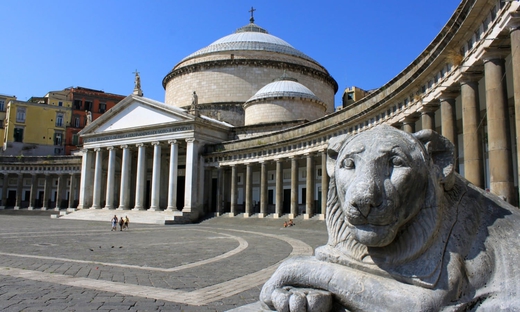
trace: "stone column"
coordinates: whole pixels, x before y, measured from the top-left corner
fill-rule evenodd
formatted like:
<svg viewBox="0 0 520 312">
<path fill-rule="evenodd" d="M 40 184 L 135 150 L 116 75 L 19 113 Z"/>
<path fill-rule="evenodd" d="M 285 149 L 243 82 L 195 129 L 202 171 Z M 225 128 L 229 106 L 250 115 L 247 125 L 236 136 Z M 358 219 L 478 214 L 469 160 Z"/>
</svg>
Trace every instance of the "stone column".
<svg viewBox="0 0 520 312">
<path fill-rule="evenodd" d="M 217 167 L 217 181 L 216 200 L 216 204 L 217 216 L 221 216 L 222 215 L 224 210 L 223 203 L 223 198 L 222 193 L 224 185 L 223 176 L 223 170 L 221 166 Z"/>
<path fill-rule="evenodd" d="M 168 142 L 170 145 L 170 151 L 169 174 L 168 197 L 167 211 L 172 211 L 177 210 L 176 204 L 177 202 L 177 191 L 178 169 L 178 144 L 177 140 L 169 140 Z"/>
<path fill-rule="evenodd" d="M 160 142 L 151 142 L 154 147 L 154 153 L 152 173 L 152 179 L 151 200 L 151 204 L 150 211 L 157 211 L 161 210 L 159 206 L 160 194 L 160 185 L 161 151 L 161 147 Z"/>
<path fill-rule="evenodd" d="M 462 120 L 463 132 L 464 166 L 464 175 L 466 179 L 478 187 L 484 188 L 484 175 L 483 164 L 482 143 L 481 131 L 479 130 L 480 116 L 478 85 L 478 81 L 479 77 L 474 75 L 464 75 L 461 81 Z"/>
<path fill-rule="evenodd" d="M 1 201 L 2 207 L 1 205 L 0 209 L 5 209 L 6 205 L 7 198 L 8 180 L 9 173 L 4 173 L 3 176 L 2 195 L 2 199 L 1 197 L 2 203 Z"/>
<path fill-rule="evenodd" d="M 38 181 L 37 174 L 33 173 L 32 175 L 31 173 L 31 185 L 29 203 L 28 210 L 34 210 L 36 195 L 38 187 L 37 182 L 38 184 Z"/>
<path fill-rule="evenodd" d="M 197 218 L 201 211 L 198 210 L 199 206 L 198 197 L 198 190 L 204 186 L 198 185 L 199 179 L 199 150 L 198 152 L 199 144 L 195 138 L 191 138 L 186 140 L 187 144 L 186 161 L 186 170 L 185 199 L 185 203 L 182 212 L 190 213 L 192 218 Z"/>
<path fill-rule="evenodd" d="M 260 200 L 260 211 L 259 218 L 262 218 L 267 216 L 268 212 L 267 213 L 268 202 L 267 177 L 267 165 L 266 161 L 261 161 L 261 173 Z"/>
<path fill-rule="evenodd" d="M 454 156 L 455 160 L 454 167 L 456 171 L 458 171 L 457 158 L 458 134 L 457 130 L 456 121 L 456 103 L 455 99 L 458 94 L 452 93 L 443 93 L 440 98 L 441 112 L 441 127 L 442 135 L 452 142 L 454 145 Z"/>
<path fill-rule="evenodd" d="M 253 214 L 252 195 L 252 164 L 247 162 L 246 167 L 246 179 L 245 188 L 246 186 L 245 193 L 245 212 L 244 217 L 249 217 Z"/>
<path fill-rule="evenodd" d="M 295 218 L 298 214 L 298 180 L 298 158 L 294 156 L 291 159 L 291 212 L 288 218 L 292 219 Z"/>
<path fill-rule="evenodd" d="M 47 210 L 49 205 L 49 197 L 52 187 L 52 178 L 49 174 L 45 174 L 44 192 L 42 201 L 42 205 L 41 210 Z"/>
<path fill-rule="evenodd" d="M 428 129 L 435 130 L 434 116 L 434 112 L 430 111 L 422 111 L 421 114 L 422 129 Z"/>
<path fill-rule="evenodd" d="M 107 149 L 109 153 L 108 160 L 107 184 L 106 187 L 106 201 L 104 209 L 113 209 L 115 208 L 113 204 L 114 200 L 114 189 L 115 169 L 116 151 L 114 147 L 108 147 Z"/>
<path fill-rule="evenodd" d="M 509 115 L 506 86 L 504 77 L 505 75 L 505 62 L 502 52 L 487 52 L 484 57 L 487 120 L 488 142 L 488 149 L 490 173 L 490 188 L 491 192 L 505 199 L 510 203 L 516 203 L 516 194 L 513 182 L 513 176 L 511 152 L 511 146 L 509 130 Z"/>
<path fill-rule="evenodd" d="M 307 172 L 306 187 L 306 212 L 303 219 L 310 219 L 314 214 L 314 189 L 315 185 L 314 180 L 314 167 L 313 154 L 309 153 L 310 154 L 306 154 L 307 164 L 307 169 L 306 167 Z"/>
<path fill-rule="evenodd" d="M 322 176 L 322 193 L 321 212 L 324 217 L 326 214 L 327 206 L 328 194 L 329 182 L 329 178 L 326 168 L 327 170 L 327 153 L 324 149 L 321 153 Z"/>
<path fill-rule="evenodd" d="M 88 150 L 84 150 L 82 158 L 81 170 L 79 190 L 79 198 L 78 209 L 82 209 L 87 208 L 89 204 L 92 197 L 92 191 L 91 193 L 92 188 L 91 179 L 91 172 L 92 152 Z"/>
<path fill-rule="evenodd" d="M 513 87 L 514 99 L 516 135 L 517 159 L 517 177 L 519 182 L 520 180 L 520 52 L 520 19 L 516 18 L 509 28 L 510 32 L 511 50 L 511 63 L 512 69 Z M 520 188 L 520 181 L 518 184 L 519 188 Z M 517 191 L 520 193 L 520 189 Z"/>
<path fill-rule="evenodd" d="M 282 216 L 283 212 L 283 164 L 281 159 L 276 159 L 276 201 L 274 218 L 278 218 Z"/>
<path fill-rule="evenodd" d="M 64 175 L 59 173 L 57 181 L 58 182 L 57 186 L 55 202 L 55 206 L 54 210 L 58 212 L 61 208 L 61 202 L 63 190 L 63 186 L 65 182 Z"/>
<path fill-rule="evenodd" d="M 93 201 L 92 205 L 90 209 L 99 209 L 100 207 L 101 195 L 102 163 L 102 149 L 98 148 L 95 149 L 96 155 L 95 165 L 94 176 L 94 182 Z"/>
<path fill-rule="evenodd" d="M 76 182 L 76 177 L 74 173 L 72 173 L 70 174 L 69 193 L 68 208 L 70 209 L 74 209 L 74 202 L 75 194 L 76 186 L 75 188 Z"/>
<path fill-rule="evenodd" d="M 121 176 L 120 191 L 120 195 L 119 206 L 117 210 L 126 210 L 130 209 L 130 186 L 131 164 L 131 153 L 130 149 L 128 145 L 121 145 L 122 153 Z"/>
<path fill-rule="evenodd" d="M 410 133 L 414 133 L 415 131 L 415 121 L 412 121 L 414 122 L 407 120 L 403 121 L 403 131 Z"/>
<path fill-rule="evenodd" d="M 133 210 L 144 210 L 144 202 L 146 171 L 146 147 L 141 143 L 136 145 L 138 148 L 137 170 L 136 183 L 135 202 L 135 206 Z"/>
<path fill-rule="evenodd" d="M 14 210 L 19 210 L 21 207 L 22 196 L 23 186 L 23 174 L 21 173 L 18 174 L 17 184 L 16 199 L 15 203 Z"/>
<path fill-rule="evenodd" d="M 230 212 L 230 216 L 232 217 L 237 215 L 237 195 L 238 197 L 237 190 L 237 169 L 235 164 L 231 165 L 231 187 Z"/>
</svg>

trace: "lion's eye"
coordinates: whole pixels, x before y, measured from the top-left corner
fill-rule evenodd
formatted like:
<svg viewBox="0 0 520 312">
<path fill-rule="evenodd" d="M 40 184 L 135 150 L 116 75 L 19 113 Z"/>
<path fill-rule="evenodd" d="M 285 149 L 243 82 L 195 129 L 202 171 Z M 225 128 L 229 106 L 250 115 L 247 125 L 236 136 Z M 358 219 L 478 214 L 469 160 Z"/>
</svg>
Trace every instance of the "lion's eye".
<svg viewBox="0 0 520 312">
<path fill-rule="evenodd" d="M 401 167 L 405 166 L 405 161 L 400 157 L 396 156 L 391 158 L 390 162 L 393 167 Z"/>
<path fill-rule="evenodd" d="M 347 158 L 343 160 L 342 164 L 342 168 L 349 169 L 354 169 L 355 167 L 354 161 L 350 158 Z"/>
</svg>

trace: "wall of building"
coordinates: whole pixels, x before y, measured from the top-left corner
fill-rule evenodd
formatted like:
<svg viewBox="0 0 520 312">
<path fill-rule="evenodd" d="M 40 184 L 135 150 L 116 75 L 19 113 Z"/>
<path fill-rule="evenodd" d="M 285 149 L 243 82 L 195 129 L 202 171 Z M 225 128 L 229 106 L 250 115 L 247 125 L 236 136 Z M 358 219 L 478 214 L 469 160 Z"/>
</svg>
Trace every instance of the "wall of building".
<svg viewBox="0 0 520 312">
<path fill-rule="evenodd" d="M 285 99 L 274 99 L 249 103 L 245 107 L 245 125 L 251 125 L 270 122 L 278 122 L 303 119 L 306 120 L 313 120 L 324 116 L 326 108 L 320 103 L 306 99 L 290 98 Z"/>
</svg>

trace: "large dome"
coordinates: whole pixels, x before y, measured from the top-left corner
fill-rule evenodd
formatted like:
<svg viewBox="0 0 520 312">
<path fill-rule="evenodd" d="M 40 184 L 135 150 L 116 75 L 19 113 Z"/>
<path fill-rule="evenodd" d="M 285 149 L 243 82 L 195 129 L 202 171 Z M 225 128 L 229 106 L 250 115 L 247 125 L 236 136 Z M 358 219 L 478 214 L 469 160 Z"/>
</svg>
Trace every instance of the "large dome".
<svg viewBox="0 0 520 312">
<path fill-rule="evenodd" d="M 303 58 L 316 63 L 316 61 L 299 51 L 283 40 L 275 36 L 271 35 L 264 29 L 253 23 L 247 25 L 236 30 L 235 33 L 224 37 L 214 42 L 208 46 L 197 51 L 188 56 L 181 61 L 182 62 L 191 58 L 217 52 L 233 51 L 242 50 L 265 51 L 281 53 L 295 56 Z"/>
<path fill-rule="evenodd" d="M 272 118 L 266 114 L 258 114 L 259 118 L 263 116 L 265 120 L 255 119 L 245 123 L 245 106 L 253 117 L 254 110 L 265 112 L 261 105 L 273 105 L 279 108 L 284 107 L 288 113 L 293 105 L 298 114 L 286 115 L 284 121 L 296 119 L 301 120 L 313 120 L 334 111 L 334 95 L 337 90 L 337 83 L 323 66 L 308 56 L 296 49 L 284 40 L 270 34 L 252 21 L 231 34 L 221 38 L 182 59 L 163 79 L 166 104 L 185 108 L 190 106 L 193 91 L 198 95 L 198 105 L 200 114 L 224 121 L 236 126 L 269 122 Z M 283 72 L 300 82 L 288 81 L 270 84 L 279 77 Z M 278 99 L 270 99 L 268 95 L 276 93 L 284 97 L 283 103 L 279 103 Z M 287 94 L 293 94 L 298 103 L 288 98 Z M 311 107 L 311 111 L 305 111 Z"/>
</svg>

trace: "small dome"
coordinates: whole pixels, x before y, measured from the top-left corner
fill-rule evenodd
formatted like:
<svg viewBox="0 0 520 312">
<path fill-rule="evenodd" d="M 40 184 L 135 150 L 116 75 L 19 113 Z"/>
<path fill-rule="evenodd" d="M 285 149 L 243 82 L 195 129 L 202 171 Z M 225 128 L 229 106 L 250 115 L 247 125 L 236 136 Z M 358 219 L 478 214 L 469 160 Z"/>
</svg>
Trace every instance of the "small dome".
<svg viewBox="0 0 520 312">
<path fill-rule="evenodd" d="M 203 55 L 212 53 L 228 51 L 248 50 L 259 51 L 265 51 L 281 53 L 296 56 L 317 63 L 316 61 L 299 51 L 283 40 L 275 36 L 271 35 L 264 29 L 253 23 L 247 25 L 236 30 L 235 33 L 224 37 L 214 42 L 208 46 L 193 53 L 182 60 L 181 63 L 186 60 Z"/>
<path fill-rule="evenodd" d="M 297 81 L 296 79 L 287 77 L 283 77 L 270 83 L 262 88 L 252 97 L 245 103 L 248 103 L 256 100 L 273 98 L 280 97 L 290 97 L 305 98 L 315 100 L 321 102 L 321 100 L 309 89 Z"/>
</svg>

